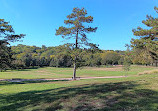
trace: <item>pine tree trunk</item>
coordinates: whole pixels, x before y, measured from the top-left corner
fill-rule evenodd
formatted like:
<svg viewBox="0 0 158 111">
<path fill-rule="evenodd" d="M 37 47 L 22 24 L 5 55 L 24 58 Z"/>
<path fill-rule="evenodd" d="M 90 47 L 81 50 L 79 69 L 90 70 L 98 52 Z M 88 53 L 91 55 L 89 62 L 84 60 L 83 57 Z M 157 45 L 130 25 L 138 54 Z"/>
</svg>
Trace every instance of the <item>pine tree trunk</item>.
<svg viewBox="0 0 158 111">
<path fill-rule="evenodd" d="M 73 76 L 73 80 L 76 80 L 76 58 L 75 56 L 74 67 Z"/>
<path fill-rule="evenodd" d="M 74 66 L 73 76 L 73 80 L 76 80 L 76 65 L 77 59 L 77 55 L 75 55 Z M 76 38 L 75 49 L 78 49 L 78 30 L 77 28 Z"/>
</svg>

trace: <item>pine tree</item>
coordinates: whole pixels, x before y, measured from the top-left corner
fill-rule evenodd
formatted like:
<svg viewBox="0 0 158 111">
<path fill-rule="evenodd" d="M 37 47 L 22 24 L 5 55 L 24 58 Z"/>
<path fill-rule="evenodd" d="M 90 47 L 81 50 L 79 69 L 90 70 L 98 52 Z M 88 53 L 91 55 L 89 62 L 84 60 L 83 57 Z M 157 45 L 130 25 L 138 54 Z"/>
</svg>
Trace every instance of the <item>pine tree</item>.
<svg viewBox="0 0 158 111">
<path fill-rule="evenodd" d="M 85 45 L 87 45 L 85 46 L 92 44 L 88 42 L 88 39 L 86 33 L 95 32 L 97 29 L 97 27 L 93 28 L 86 25 L 83 23 L 92 23 L 93 21 L 93 17 L 91 16 L 85 16 L 87 15 L 87 11 L 83 8 L 81 9 L 77 8 L 73 8 L 73 10 L 71 14 L 67 16 L 67 20 L 64 20 L 64 23 L 69 26 L 68 27 L 64 27 L 64 26 L 59 27 L 56 31 L 56 35 L 62 35 L 62 38 L 65 39 L 75 39 L 75 41 L 73 45 L 74 46 L 73 50 L 74 54 L 74 67 L 73 78 L 75 81 L 76 77 L 77 60 L 79 53 L 80 53 L 78 49 L 82 46 Z"/>
<path fill-rule="evenodd" d="M 134 29 L 132 30 L 134 35 L 137 36 L 141 37 L 139 38 L 141 39 L 132 39 L 131 41 L 131 45 L 134 50 L 135 50 L 139 49 L 144 50 L 140 52 L 146 52 L 143 54 L 151 56 L 149 57 L 145 56 L 145 57 L 150 59 L 151 58 L 154 60 L 152 61 L 157 61 L 158 59 L 158 18 L 155 18 L 150 15 L 151 16 L 147 15 L 147 19 L 142 21 L 142 23 L 148 27 L 150 28 L 148 29 L 144 29 L 140 27 L 139 27 L 136 29 Z M 156 13 L 158 13 L 158 9 L 157 7 L 153 8 L 155 9 Z M 147 61 L 149 61 L 148 59 Z"/>
<path fill-rule="evenodd" d="M 11 59 L 12 61 L 11 56 L 11 51 L 9 47 L 8 46 L 10 42 L 14 42 L 17 41 L 25 36 L 24 34 L 16 35 L 11 25 L 9 25 L 9 23 L 4 21 L 4 19 L 0 19 L 0 70 L 6 69 L 6 68 L 11 66 Z"/>
</svg>

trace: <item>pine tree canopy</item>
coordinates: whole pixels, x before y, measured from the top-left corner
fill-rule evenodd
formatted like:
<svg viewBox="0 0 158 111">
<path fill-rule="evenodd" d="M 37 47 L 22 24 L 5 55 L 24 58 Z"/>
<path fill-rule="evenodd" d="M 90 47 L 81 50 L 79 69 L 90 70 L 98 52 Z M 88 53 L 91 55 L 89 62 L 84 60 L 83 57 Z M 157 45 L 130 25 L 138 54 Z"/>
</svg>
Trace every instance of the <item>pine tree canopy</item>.
<svg viewBox="0 0 158 111">
<path fill-rule="evenodd" d="M 139 27 L 136 29 L 134 29 L 132 30 L 135 36 L 139 36 L 143 37 L 147 39 L 147 38 L 151 38 L 152 40 L 157 39 L 158 39 L 158 18 L 155 18 L 150 15 L 147 15 L 146 19 L 147 17 L 147 19 L 142 21 L 143 24 L 150 28 L 151 29 L 144 29 L 140 27 Z M 156 7 L 154 8 L 157 13 L 158 13 L 158 8 Z"/>
<path fill-rule="evenodd" d="M 136 50 L 142 50 L 141 52 L 139 51 L 139 53 L 143 52 L 145 54 L 141 54 L 146 56 L 147 59 L 148 57 L 147 58 L 148 54 L 150 57 L 148 58 L 152 58 L 153 61 L 158 60 L 158 18 L 155 18 L 151 16 L 147 15 L 147 19 L 142 21 L 142 23 L 148 27 L 149 27 L 148 29 L 144 29 L 140 27 L 137 28 L 132 30 L 134 35 L 140 37 L 140 39 L 132 39 L 131 41 L 131 45 L 133 49 L 137 52 Z M 154 8 L 157 14 L 158 14 L 158 8 L 156 7 Z"/>
<path fill-rule="evenodd" d="M 16 35 L 15 34 L 15 33 L 11 25 L 9 25 L 9 22 L 5 22 L 4 19 L 0 19 L 0 45 L 4 42 L 10 43 L 8 42 L 13 42 L 17 41 L 25 36 L 24 34 Z"/>
<path fill-rule="evenodd" d="M 87 11 L 83 8 L 81 9 L 77 8 L 73 8 L 73 10 L 71 14 L 67 16 L 67 20 L 64 20 L 64 23 L 69 26 L 68 27 L 64 27 L 64 26 L 59 27 L 56 31 L 56 35 L 63 35 L 61 36 L 65 39 L 75 39 L 77 42 L 76 46 L 77 48 L 79 43 L 80 44 L 89 45 L 88 40 L 87 42 L 88 39 L 86 35 L 86 33 L 95 32 L 97 29 L 97 27 L 93 28 L 88 26 L 85 24 L 83 23 L 92 23 L 93 21 L 93 17 L 91 16 L 85 16 L 87 15 Z"/>
</svg>

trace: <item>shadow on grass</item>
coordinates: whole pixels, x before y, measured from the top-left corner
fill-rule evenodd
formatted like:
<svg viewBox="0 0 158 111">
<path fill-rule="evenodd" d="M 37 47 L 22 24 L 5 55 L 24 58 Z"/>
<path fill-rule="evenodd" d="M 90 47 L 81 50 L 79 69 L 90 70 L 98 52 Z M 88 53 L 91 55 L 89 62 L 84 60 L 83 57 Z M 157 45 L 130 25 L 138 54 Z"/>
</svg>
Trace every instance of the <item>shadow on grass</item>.
<svg viewBox="0 0 158 111">
<path fill-rule="evenodd" d="M 10 70 L 11 69 L 5 71 L 8 71 L 6 72 L 19 71 L 30 71 L 32 69 L 37 69 L 42 68 L 44 67 L 40 67 L 36 66 L 38 67 L 31 67 L 18 69 L 14 69 Z"/>
<path fill-rule="evenodd" d="M 34 83 L 44 83 L 53 82 L 57 82 L 70 81 L 68 80 L 35 80 L 31 81 L 27 81 L 15 82 L 4 81 L 0 81 L 0 86 L 5 85 L 9 85 L 22 84 L 27 84 L 31 83 L 29 84 Z"/>
<path fill-rule="evenodd" d="M 16 71 L 30 71 L 32 69 L 38 69 L 42 67 L 28 67 L 30 68 L 19 69 L 17 70 L 16 68 Z"/>
<path fill-rule="evenodd" d="M 57 110 L 68 111 L 144 111 L 142 110 L 149 111 L 154 111 L 158 110 L 158 92 L 152 90 L 146 89 L 139 89 L 135 88 L 140 85 L 134 82 L 118 82 L 116 83 L 97 84 L 91 85 L 85 85 L 68 88 L 61 88 L 49 90 L 37 91 L 31 91 L 10 95 L 0 95 L 0 111 L 14 111 L 19 110 L 24 111 L 22 110 L 37 111 L 53 111 Z"/>
</svg>

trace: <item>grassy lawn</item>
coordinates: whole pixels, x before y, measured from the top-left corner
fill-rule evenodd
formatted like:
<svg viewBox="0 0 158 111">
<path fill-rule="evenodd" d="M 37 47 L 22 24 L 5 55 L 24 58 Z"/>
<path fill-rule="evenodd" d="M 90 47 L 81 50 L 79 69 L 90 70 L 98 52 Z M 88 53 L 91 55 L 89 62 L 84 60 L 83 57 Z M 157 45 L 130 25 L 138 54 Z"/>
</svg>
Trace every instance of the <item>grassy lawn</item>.
<svg viewBox="0 0 158 111">
<path fill-rule="evenodd" d="M 152 67 L 132 66 L 132 70 L 128 73 L 129 77 L 125 78 L 105 79 L 93 79 L 74 81 L 48 81 L 26 82 L 16 83 L 0 81 L 0 111 L 158 111 L 158 74 L 153 74 L 139 75 L 136 73 L 148 70 L 152 70 L 156 68 Z M 53 68 L 47 67 L 49 68 L 31 69 L 24 71 L 20 71 L 6 72 L 0 73 L 0 78 L 47 78 L 72 77 L 72 69 L 66 68 Z M 110 69 L 98 68 L 83 68 L 82 70 L 78 69 L 78 75 L 86 77 L 91 76 L 113 76 L 126 74 L 120 69 L 115 69 L 116 67 Z"/>
<path fill-rule="evenodd" d="M 71 78 L 73 73 L 73 69 L 71 68 L 61 68 L 45 67 L 47 68 L 31 69 L 26 69 L 19 71 L 14 71 L 0 72 L 0 79 L 10 79 L 14 78 L 27 79 L 31 79 L 48 78 Z M 151 70 L 156 69 L 155 67 L 137 66 L 132 66 L 130 71 L 128 73 L 124 71 L 123 71 L 122 67 L 112 67 L 108 68 L 104 67 L 97 68 L 92 67 L 82 68 L 77 70 L 77 76 L 82 77 L 88 77 L 111 76 L 122 76 L 127 75 L 129 76 L 136 75 L 140 72 L 142 72 L 146 70 Z"/>
</svg>

